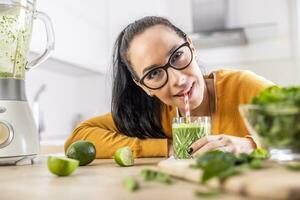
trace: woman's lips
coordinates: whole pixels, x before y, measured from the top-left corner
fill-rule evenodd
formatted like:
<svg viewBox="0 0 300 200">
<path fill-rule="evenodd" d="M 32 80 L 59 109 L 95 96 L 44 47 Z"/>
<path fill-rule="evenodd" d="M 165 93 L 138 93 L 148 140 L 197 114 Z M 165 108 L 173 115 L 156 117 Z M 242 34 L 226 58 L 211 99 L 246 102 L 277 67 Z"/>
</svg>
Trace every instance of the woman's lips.
<svg viewBox="0 0 300 200">
<path fill-rule="evenodd" d="M 187 92 L 189 99 L 191 98 L 194 90 L 195 82 L 191 84 L 193 85 L 190 87 L 190 88 Z M 182 95 L 175 95 L 173 96 L 181 99 L 184 100 L 184 93 L 180 94 Z"/>
<path fill-rule="evenodd" d="M 189 99 L 191 99 L 194 89 L 195 83 L 193 83 L 191 88 L 188 94 L 189 95 Z"/>
</svg>

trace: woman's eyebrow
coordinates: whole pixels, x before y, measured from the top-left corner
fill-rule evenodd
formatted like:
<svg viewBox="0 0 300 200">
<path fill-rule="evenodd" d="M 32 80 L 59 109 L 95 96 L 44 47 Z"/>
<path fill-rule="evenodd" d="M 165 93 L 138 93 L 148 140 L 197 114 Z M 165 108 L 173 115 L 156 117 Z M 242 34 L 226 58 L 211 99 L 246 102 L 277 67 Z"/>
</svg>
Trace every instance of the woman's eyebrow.
<svg viewBox="0 0 300 200">
<path fill-rule="evenodd" d="M 174 45 L 169 51 L 167 55 L 167 57 L 171 56 L 171 55 L 178 46 L 179 45 Z"/>
<path fill-rule="evenodd" d="M 142 73 L 145 74 L 145 72 L 146 72 L 154 68 L 158 67 L 160 66 L 156 64 L 152 64 L 154 65 L 151 65 L 143 69 Z M 166 56 L 167 57 L 169 57 L 177 47 L 179 45 L 174 45 L 168 52 Z"/>
<path fill-rule="evenodd" d="M 158 65 L 156 64 L 152 64 L 154 65 L 151 65 L 143 69 L 142 73 L 145 74 L 145 72 L 149 71 L 154 68 L 158 67 Z"/>
</svg>

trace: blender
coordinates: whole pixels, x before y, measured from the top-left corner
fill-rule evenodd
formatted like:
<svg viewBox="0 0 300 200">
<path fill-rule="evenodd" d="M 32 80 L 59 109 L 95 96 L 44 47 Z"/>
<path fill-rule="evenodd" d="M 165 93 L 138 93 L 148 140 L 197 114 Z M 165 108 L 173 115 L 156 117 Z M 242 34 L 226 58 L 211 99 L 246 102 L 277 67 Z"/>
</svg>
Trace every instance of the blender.
<svg viewBox="0 0 300 200">
<path fill-rule="evenodd" d="M 33 159 L 39 152 L 39 139 L 37 127 L 34 117 L 26 97 L 25 86 L 25 72 L 30 70 L 40 64 L 47 59 L 54 47 L 54 34 L 50 18 L 45 14 L 35 10 L 36 0 L 0 0 L 0 165 L 26 163 L 33 164 Z M 28 55 L 33 22 L 36 18 L 40 20 L 44 23 L 46 31 L 47 39 L 46 47 L 42 54 L 30 61 L 27 60 L 27 53 Z"/>
</svg>

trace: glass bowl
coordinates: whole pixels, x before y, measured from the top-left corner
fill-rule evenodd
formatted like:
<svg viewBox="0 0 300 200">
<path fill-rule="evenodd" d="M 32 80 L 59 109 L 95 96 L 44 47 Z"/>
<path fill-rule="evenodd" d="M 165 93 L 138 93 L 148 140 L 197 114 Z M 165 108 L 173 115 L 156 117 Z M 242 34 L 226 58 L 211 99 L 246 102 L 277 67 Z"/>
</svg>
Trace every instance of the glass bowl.
<svg viewBox="0 0 300 200">
<path fill-rule="evenodd" d="M 279 162 L 300 161 L 300 110 L 298 107 L 284 106 L 277 106 L 271 105 L 262 107 L 257 105 L 251 104 L 245 104 L 239 106 L 239 110 L 247 128 L 250 134 L 257 140 L 260 145 L 268 150 L 270 154 L 272 160 Z"/>
</svg>

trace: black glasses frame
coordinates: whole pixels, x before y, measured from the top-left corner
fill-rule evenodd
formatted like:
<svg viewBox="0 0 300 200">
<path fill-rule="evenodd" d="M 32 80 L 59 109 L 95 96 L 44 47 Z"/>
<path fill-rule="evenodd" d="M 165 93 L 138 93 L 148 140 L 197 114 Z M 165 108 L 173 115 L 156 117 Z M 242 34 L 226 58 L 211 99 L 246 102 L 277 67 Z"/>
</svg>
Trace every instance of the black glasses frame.
<svg viewBox="0 0 300 200">
<path fill-rule="evenodd" d="M 169 57 L 168 61 L 164 66 L 158 67 L 155 68 L 146 73 L 140 80 L 137 80 L 137 82 L 138 82 L 146 87 L 150 89 L 155 90 L 159 89 L 165 86 L 168 81 L 169 77 L 167 69 L 170 67 L 177 70 L 182 70 L 188 67 L 192 61 L 193 59 L 193 53 L 189 42 L 186 42 L 184 43 L 174 50 L 170 57 Z M 185 66 L 181 68 L 177 68 L 171 64 L 171 59 L 173 56 L 177 51 L 179 49 L 185 46 L 186 46 L 189 48 L 189 49 L 191 53 L 191 59 L 189 63 Z M 149 74 L 155 70 L 157 70 L 158 69 L 162 69 L 166 72 L 167 78 L 164 84 L 162 84 L 162 86 L 155 88 L 150 87 L 145 84 L 144 85 L 144 80 L 147 76 Z"/>
</svg>

